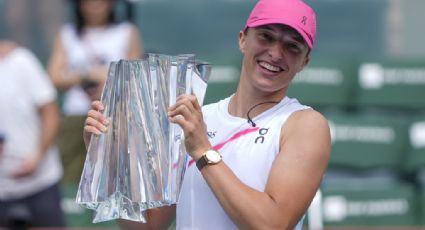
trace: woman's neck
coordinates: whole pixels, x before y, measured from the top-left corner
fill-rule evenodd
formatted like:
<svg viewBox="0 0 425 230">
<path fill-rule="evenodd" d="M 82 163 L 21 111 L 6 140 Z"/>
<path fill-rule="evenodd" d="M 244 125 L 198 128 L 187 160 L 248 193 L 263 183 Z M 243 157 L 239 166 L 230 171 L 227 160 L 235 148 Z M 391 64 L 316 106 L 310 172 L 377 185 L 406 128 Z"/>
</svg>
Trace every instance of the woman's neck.
<svg viewBox="0 0 425 230">
<path fill-rule="evenodd" d="M 236 117 L 247 118 L 247 114 L 249 111 L 249 117 L 253 118 L 254 117 L 269 109 L 282 100 L 285 96 L 284 90 L 277 92 L 271 94 L 254 92 L 246 92 L 249 90 L 244 90 L 239 85 L 237 90 L 230 100 L 228 110 L 229 114 Z"/>
<path fill-rule="evenodd" d="M 106 23 L 101 23 L 97 24 L 86 24 L 84 28 L 89 29 L 100 29 L 105 28 L 109 25 Z"/>
</svg>

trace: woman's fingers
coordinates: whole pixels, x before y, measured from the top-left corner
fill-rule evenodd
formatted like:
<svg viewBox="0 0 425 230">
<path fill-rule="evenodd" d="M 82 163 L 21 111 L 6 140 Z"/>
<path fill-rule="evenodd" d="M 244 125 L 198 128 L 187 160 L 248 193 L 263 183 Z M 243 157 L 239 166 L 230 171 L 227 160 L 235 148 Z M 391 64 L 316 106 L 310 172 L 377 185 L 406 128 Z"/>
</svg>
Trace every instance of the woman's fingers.
<svg viewBox="0 0 425 230">
<path fill-rule="evenodd" d="M 168 114 L 171 122 L 180 125 L 184 131 L 186 135 L 194 134 L 199 128 L 203 126 L 203 117 L 202 113 L 201 108 L 197 102 L 196 96 L 190 95 L 181 95 L 176 99 L 176 104 L 170 107 Z"/>
<path fill-rule="evenodd" d="M 93 133 L 97 135 L 99 135 L 102 133 L 107 131 L 107 127 L 109 123 L 109 120 L 100 112 L 104 110 L 104 108 L 103 104 L 99 101 L 93 101 L 91 107 L 92 105 L 92 109 L 88 111 L 87 117 L 85 121 L 84 131 L 87 133 Z"/>
<path fill-rule="evenodd" d="M 191 116 L 195 114 L 193 114 L 193 109 L 191 109 L 189 105 L 183 103 L 178 105 L 173 109 L 169 111 L 169 116 L 173 117 L 174 116 L 180 115 L 184 117 L 184 119 L 189 120 L 190 120 Z"/>
<path fill-rule="evenodd" d="M 193 127 L 194 125 L 192 121 L 192 116 L 190 111 L 183 103 L 173 110 L 169 112 L 169 116 L 170 122 L 175 123 L 182 127 L 182 129 L 186 132 L 194 128 Z"/>
<path fill-rule="evenodd" d="M 107 127 L 109 124 L 109 119 L 106 118 L 101 112 L 105 109 L 103 104 L 99 101 L 93 101 L 91 105 L 92 109 L 87 113 L 87 117 L 85 121 L 84 127 L 84 131 L 83 136 L 86 147 L 87 148 L 90 142 L 91 136 L 91 134 L 99 135 L 107 131 Z"/>
<path fill-rule="evenodd" d="M 103 111 L 104 110 L 104 106 L 100 101 L 96 100 L 94 101 L 93 101 L 91 105 L 92 109 L 100 111 Z"/>
<path fill-rule="evenodd" d="M 182 105 L 186 106 L 187 110 L 191 111 L 190 112 L 190 113 L 194 113 L 202 110 L 197 102 L 197 98 L 192 95 L 179 95 L 181 96 L 177 97 L 176 102 L 173 106 L 170 107 L 169 111 L 174 111 L 181 107 Z"/>
<path fill-rule="evenodd" d="M 182 95 L 177 98 L 176 104 L 169 108 L 169 115 L 170 121 L 179 125 L 183 129 L 184 133 L 186 150 L 193 159 L 199 159 L 201 154 L 207 149 L 211 148 L 211 143 L 210 143 L 206 134 L 206 126 L 203 119 L 202 109 L 194 95 Z"/>
<path fill-rule="evenodd" d="M 202 110 L 201 106 L 199 105 L 197 97 L 193 94 L 192 95 L 188 95 L 189 97 L 189 99 L 194 107 L 194 109 L 198 110 Z"/>
<path fill-rule="evenodd" d="M 85 126 L 85 130 L 90 132 L 90 131 L 98 135 L 107 131 L 107 125 L 91 117 L 89 117 L 86 119 Z"/>
<path fill-rule="evenodd" d="M 96 120 L 105 125 L 108 125 L 109 124 L 109 120 L 101 113 L 98 111 L 94 110 L 90 110 L 87 117 Z"/>
<path fill-rule="evenodd" d="M 175 116 L 169 117 L 170 122 L 173 123 L 178 124 L 184 131 L 188 129 L 188 127 L 192 124 L 186 120 L 182 115 L 177 115 Z"/>
<path fill-rule="evenodd" d="M 93 126 L 86 126 L 84 127 L 84 131 L 86 134 L 90 134 L 101 135 L 102 133 L 100 130 Z"/>
</svg>

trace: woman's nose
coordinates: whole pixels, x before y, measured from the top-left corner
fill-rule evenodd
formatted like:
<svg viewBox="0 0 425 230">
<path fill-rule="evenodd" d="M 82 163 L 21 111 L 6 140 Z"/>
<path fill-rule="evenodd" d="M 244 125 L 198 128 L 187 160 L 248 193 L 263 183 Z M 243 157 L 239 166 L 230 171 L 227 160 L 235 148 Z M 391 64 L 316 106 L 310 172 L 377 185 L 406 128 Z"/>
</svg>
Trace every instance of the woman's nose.
<svg viewBox="0 0 425 230">
<path fill-rule="evenodd" d="M 268 53 L 270 57 L 271 57 L 273 61 L 278 61 L 282 59 L 284 55 L 284 52 L 282 46 L 277 42 L 274 43 L 274 44 L 269 47 Z"/>
</svg>

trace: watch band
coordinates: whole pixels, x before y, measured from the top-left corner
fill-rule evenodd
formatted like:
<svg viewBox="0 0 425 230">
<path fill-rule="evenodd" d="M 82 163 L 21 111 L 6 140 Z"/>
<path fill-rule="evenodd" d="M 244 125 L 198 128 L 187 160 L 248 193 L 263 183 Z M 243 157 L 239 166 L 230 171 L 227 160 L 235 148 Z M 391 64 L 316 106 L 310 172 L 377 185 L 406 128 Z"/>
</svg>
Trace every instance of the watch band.
<svg viewBox="0 0 425 230">
<path fill-rule="evenodd" d="M 203 155 L 196 163 L 196 165 L 199 171 L 203 170 L 201 169 L 204 168 L 208 163 L 208 158 L 207 160 L 206 155 Z"/>
</svg>

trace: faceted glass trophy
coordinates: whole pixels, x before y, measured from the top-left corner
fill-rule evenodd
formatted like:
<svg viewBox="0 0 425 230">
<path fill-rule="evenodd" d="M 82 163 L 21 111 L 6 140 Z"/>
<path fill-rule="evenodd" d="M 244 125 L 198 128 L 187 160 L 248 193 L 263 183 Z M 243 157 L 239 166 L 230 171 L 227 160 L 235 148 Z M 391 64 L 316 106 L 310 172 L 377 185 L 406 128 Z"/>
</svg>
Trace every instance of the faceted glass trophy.
<svg viewBox="0 0 425 230">
<path fill-rule="evenodd" d="M 174 104 L 178 96 L 182 94 L 195 94 L 200 104 L 202 104 L 211 70 L 211 65 L 196 61 L 194 55 L 186 55 L 172 56 L 156 54 L 148 54 L 143 60 L 122 60 L 111 63 L 101 100 L 105 107 L 103 114 L 111 120 L 107 132 L 98 136 L 92 135 L 77 194 L 76 202 L 90 209 L 96 210 L 93 223 L 116 219 L 123 219 L 141 222 L 147 222 L 143 214 L 147 209 L 169 205 L 176 204 L 187 164 L 187 158 L 183 138 L 183 130 L 177 125 L 169 122 L 167 114 L 168 107 Z"/>
</svg>

